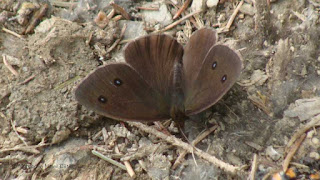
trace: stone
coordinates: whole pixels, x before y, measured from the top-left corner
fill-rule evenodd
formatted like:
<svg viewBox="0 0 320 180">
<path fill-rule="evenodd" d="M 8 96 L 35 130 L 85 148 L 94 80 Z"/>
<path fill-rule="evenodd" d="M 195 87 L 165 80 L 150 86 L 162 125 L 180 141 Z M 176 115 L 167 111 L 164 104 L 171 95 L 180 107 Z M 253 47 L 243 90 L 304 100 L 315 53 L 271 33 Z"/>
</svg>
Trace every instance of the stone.
<svg viewBox="0 0 320 180">
<path fill-rule="evenodd" d="M 207 0 L 206 4 L 208 8 L 212 8 L 217 6 L 219 2 L 219 0 Z"/>
<path fill-rule="evenodd" d="M 242 13 L 243 13 L 247 15 L 254 16 L 255 12 L 255 10 L 253 6 L 247 3 L 244 3 L 240 8 L 240 10 L 238 10 Z"/>
<path fill-rule="evenodd" d="M 162 26 L 166 26 L 172 23 L 173 21 L 172 16 L 168 10 L 167 6 L 165 3 L 161 3 L 161 4 L 158 11 L 142 10 L 142 12 L 141 13 L 144 20 L 145 21 L 153 25 L 158 24 L 158 23 L 162 25 Z M 155 3 L 150 3 L 153 4 Z M 147 4 L 149 4 L 148 2 Z"/>
</svg>

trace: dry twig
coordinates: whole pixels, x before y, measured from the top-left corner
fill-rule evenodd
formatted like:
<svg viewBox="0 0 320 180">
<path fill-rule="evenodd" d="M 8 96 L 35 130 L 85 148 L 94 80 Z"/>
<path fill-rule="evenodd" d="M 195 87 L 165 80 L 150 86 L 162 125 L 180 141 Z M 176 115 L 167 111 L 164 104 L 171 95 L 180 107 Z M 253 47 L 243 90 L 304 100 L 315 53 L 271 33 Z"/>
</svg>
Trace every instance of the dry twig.
<svg viewBox="0 0 320 180">
<path fill-rule="evenodd" d="M 173 18 L 174 19 L 178 18 L 184 10 L 188 7 L 191 2 L 191 0 L 186 0 L 182 6 L 176 13 Z"/>
<path fill-rule="evenodd" d="M 255 175 L 257 168 L 257 164 L 258 166 L 257 161 L 257 154 L 254 154 L 253 158 L 252 163 L 250 174 L 248 180 L 255 180 Z"/>
<path fill-rule="evenodd" d="M 114 42 L 110 48 L 108 48 L 107 53 L 110 53 L 119 43 L 122 39 L 124 35 L 125 31 L 127 27 L 127 26 L 125 23 L 121 31 L 119 39 L 118 39 Z"/>
<path fill-rule="evenodd" d="M 224 32 L 228 32 L 229 31 L 231 26 L 233 23 L 235 18 L 244 2 L 244 0 L 241 0 L 241 1 L 238 5 L 229 19 L 226 26 L 220 29 L 218 29 L 218 33 Z"/>
<path fill-rule="evenodd" d="M 191 144 L 193 147 L 201 141 L 215 130 L 216 130 L 218 126 L 214 126 L 210 128 L 209 129 L 198 136 L 197 137 L 197 138 L 193 140 Z M 174 163 L 172 167 L 172 169 L 176 169 L 178 165 L 182 162 L 186 154 L 188 153 L 187 150 L 183 150 L 180 154 L 179 156 Z"/>
<path fill-rule="evenodd" d="M 155 11 L 159 11 L 159 7 L 136 7 L 136 9 L 143 10 Z"/>
<path fill-rule="evenodd" d="M 5 32 L 15 36 L 21 39 L 24 39 L 22 35 L 19 34 L 8 29 L 4 27 L 1 29 Z"/>
<path fill-rule="evenodd" d="M 125 11 L 126 10 L 117 4 L 113 2 L 112 2 L 109 4 L 125 18 L 125 19 L 130 20 L 131 19 L 129 14 Z"/>
<path fill-rule="evenodd" d="M 31 76 L 24 80 L 23 82 L 19 83 L 19 85 L 23 85 L 29 82 L 35 78 L 35 75 L 31 75 Z"/>
<path fill-rule="evenodd" d="M 4 54 L 2 54 L 4 65 L 8 68 L 11 73 L 18 77 L 19 75 L 19 73 L 10 65 L 12 64 L 9 64 L 6 58 L 6 55 Z"/>
<path fill-rule="evenodd" d="M 125 165 L 127 171 L 131 178 L 135 178 L 136 176 L 136 175 L 133 169 L 132 168 L 131 163 L 130 165 L 129 161 L 124 161 L 124 165 Z"/>
<path fill-rule="evenodd" d="M 53 6 L 61 7 L 65 8 L 69 8 L 73 7 L 77 5 L 77 2 L 66 2 L 54 0 L 50 0 L 50 4 Z"/>
<path fill-rule="evenodd" d="M 163 32 L 173 28 L 174 27 L 182 22 L 196 14 L 201 13 L 199 12 L 203 12 L 201 10 L 199 11 L 193 12 L 180 19 L 165 27 L 164 29 L 153 32 L 156 33 Z"/>
<path fill-rule="evenodd" d="M 97 151 L 93 150 L 92 149 L 92 153 L 102 159 L 109 162 L 110 163 L 126 171 L 127 170 L 126 166 L 106 156 Z"/>
<path fill-rule="evenodd" d="M 27 34 L 31 33 L 34 29 L 39 23 L 42 18 L 43 17 L 44 17 L 46 13 L 49 8 L 49 5 L 47 4 L 43 4 L 39 10 L 34 13 L 36 14 L 34 14 L 29 22 L 28 26 L 27 27 L 23 33 L 21 34 Z"/>
<path fill-rule="evenodd" d="M 168 142 L 174 145 L 184 149 L 188 151 L 190 153 L 194 152 L 196 155 L 222 169 L 227 172 L 234 174 L 237 173 L 241 173 L 245 174 L 245 172 L 241 170 L 241 167 L 236 166 L 226 163 L 207 153 L 197 148 L 195 148 L 191 145 L 184 142 L 179 139 L 178 139 L 173 136 L 168 136 L 158 131 L 156 131 L 152 128 L 148 126 L 138 122 L 127 122 L 127 123 L 140 129 L 144 131 Z"/>
<path fill-rule="evenodd" d="M 283 169 L 283 172 L 286 172 L 293 157 L 296 152 L 305 138 L 306 136 L 306 134 L 303 134 L 295 143 L 293 147 L 292 146 L 288 153 L 286 157 L 283 161 L 282 165 Z"/>
<path fill-rule="evenodd" d="M 311 121 L 306 124 L 302 127 L 297 130 L 296 132 L 291 138 L 287 145 L 287 146 L 286 150 L 287 149 L 301 136 L 307 131 L 311 128 L 315 126 L 320 126 L 320 115 L 319 115 L 315 116 L 315 117 L 311 119 Z"/>
</svg>

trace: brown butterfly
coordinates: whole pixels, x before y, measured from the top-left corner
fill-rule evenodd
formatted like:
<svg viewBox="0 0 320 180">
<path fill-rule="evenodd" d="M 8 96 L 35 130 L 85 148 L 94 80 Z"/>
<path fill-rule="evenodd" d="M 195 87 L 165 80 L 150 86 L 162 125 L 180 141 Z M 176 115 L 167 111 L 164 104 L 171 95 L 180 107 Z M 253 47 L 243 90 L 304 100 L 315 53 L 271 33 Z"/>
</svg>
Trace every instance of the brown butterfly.
<svg viewBox="0 0 320 180">
<path fill-rule="evenodd" d="M 169 119 L 171 118 L 176 121 L 183 121 L 184 117 L 196 114 L 206 109 L 216 103 L 231 87 L 236 81 L 240 74 L 242 66 L 241 58 L 235 51 L 224 45 L 220 45 L 216 44 L 217 38 L 217 33 L 214 29 L 203 28 L 193 33 L 189 41 L 184 48 L 172 37 L 164 34 L 152 35 L 141 37 L 129 43 L 124 50 L 125 63 L 111 63 L 98 68 L 84 79 L 75 90 L 75 96 L 77 101 L 89 109 L 93 110 L 99 114 L 115 119 L 130 121 L 140 121 L 149 122 Z"/>
</svg>

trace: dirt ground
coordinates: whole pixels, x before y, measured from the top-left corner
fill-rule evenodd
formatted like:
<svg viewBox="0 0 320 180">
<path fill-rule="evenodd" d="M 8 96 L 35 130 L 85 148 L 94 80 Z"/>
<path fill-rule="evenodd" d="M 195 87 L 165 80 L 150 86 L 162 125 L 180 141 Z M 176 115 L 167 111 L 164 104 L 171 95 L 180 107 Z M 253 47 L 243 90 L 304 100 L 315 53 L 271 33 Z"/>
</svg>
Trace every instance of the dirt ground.
<svg viewBox="0 0 320 180">
<path fill-rule="evenodd" d="M 283 169 L 286 162 L 290 162 L 290 167 L 297 172 L 298 179 L 310 179 L 310 174 L 320 173 L 320 135 L 319 131 L 320 121 L 320 0 L 270 0 L 245 0 L 233 20 L 233 14 L 242 2 L 235 0 L 220 0 L 219 4 L 213 6 L 205 1 L 195 1 L 175 20 L 171 20 L 185 1 L 166 0 L 164 6 L 155 1 L 139 1 L 119 0 L 115 2 L 129 14 L 131 20 L 126 20 L 126 15 L 120 11 L 110 14 L 115 7 L 110 5 L 108 1 L 94 1 L 66 2 L 59 4 L 55 1 L 48 1 L 48 10 L 44 11 L 44 17 L 34 13 L 45 6 L 43 2 L 32 1 L 28 4 L 13 0 L 1 0 L 0 5 L 0 52 L 1 56 L 0 69 L 0 179 L 132 179 L 127 171 L 109 163 L 92 154 L 93 149 L 122 164 L 130 163 L 137 179 L 246 179 L 252 171 L 256 179 L 263 179 L 268 173 L 274 175 Z M 205 111 L 185 121 L 185 133 L 190 142 L 216 124 L 220 126 L 195 146 L 201 150 L 227 163 L 241 168 L 236 175 L 225 169 L 220 168 L 192 153 L 186 155 L 183 162 L 174 169 L 172 166 L 183 149 L 131 125 L 100 116 L 79 105 L 74 99 L 74 88 L 86 75 L 105 62 L 116 61 L 123 61 L 122 50 L 126 43 L 135 38 L 164 28 L 198 9 L 204 10 L 164 32 L 176 37 L 182 45 L 187 42 L 192 32 L 203 26 L 215 28 L 219 34 L 219 42 L 238 50 L 243 59 L 243 69 L 238 81 L 233 87 L 217 104 Z M 171 121 L 161 122 L 175 137 L 184 139 Z M 34 31 L 26 31 L 35 17 L 39 17 L 40 24 L 34 26 Z M 157 11 L 165 13 L 157 16 L 168 18 L 162 21 L 150 19 Z M 99 15 L 100 19 L 96 17 L 100 10 L 111 16 Z M 153 10 L 145 10 L 137 7 L 147 7 Z M 121 32 L 127 24 L 123 38 Z M 14 35 L 9 32 L 15 32 L 24 36 Z M 253 156 L 257 155 L 257 161 L 253 162 Z M 148 124 L 152 128 L 158 128 L 153 124 Z M 228 22 L 233 22 L 228 29 Z M 294 157 L 289 159 L 290 152 Z M 257 169 L 251 169 L 255 164 Z"/>
</svg>

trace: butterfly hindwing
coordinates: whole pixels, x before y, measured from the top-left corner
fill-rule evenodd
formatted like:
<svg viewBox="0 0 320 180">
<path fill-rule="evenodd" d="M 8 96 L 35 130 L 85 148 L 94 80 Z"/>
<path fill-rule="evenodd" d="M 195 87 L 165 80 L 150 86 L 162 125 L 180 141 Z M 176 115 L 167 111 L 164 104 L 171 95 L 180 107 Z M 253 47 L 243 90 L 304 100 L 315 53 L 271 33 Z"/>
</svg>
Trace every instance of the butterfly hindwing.
<svg viewBox="0 0 320 180">
<path fill-rule="evenodd" d="M 169 104 L 161 98 L 161 95 L 142 79 L 140 75 L 132 67 L 125 63 L 113 63 L 115 64 L 110 64 L 100 67 L 83 80 L 81 84 L 77 88 L 75 92 L 76 99 L 79 103 L 96 112 L 102 115 L 116 119 L 122 120 L 147 121 L 152 121 L 168 119 L 170 118 L 169 113 Z"/>
</svg>

